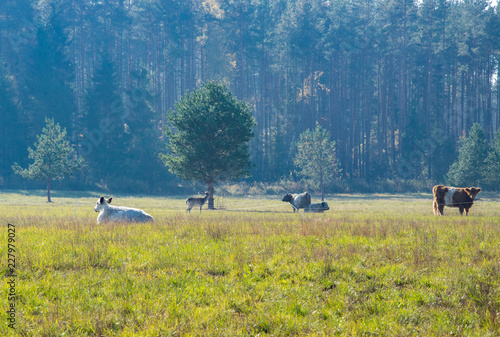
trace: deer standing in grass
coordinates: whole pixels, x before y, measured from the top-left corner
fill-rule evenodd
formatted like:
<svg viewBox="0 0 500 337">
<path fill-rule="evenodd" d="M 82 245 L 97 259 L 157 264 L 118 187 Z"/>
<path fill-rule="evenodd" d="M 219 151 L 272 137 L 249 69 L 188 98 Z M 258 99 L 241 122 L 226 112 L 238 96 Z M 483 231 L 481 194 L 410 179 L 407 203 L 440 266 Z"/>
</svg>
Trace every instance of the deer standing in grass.
<svg viewBox="0 0 500 337">
<path fill-rule="evenodd" d="M 186 198 L 187 211 L 185 211 L 190 213 L 190 210 L 195 206 L 199 206 L 200 210 L 200 214 L 201 212 L 202 206 L 204 205 L 207 200 L 209 196 L 209 191 L 205 192 L 205 196 L 202 198 L 197 198 L 191 197 L 187 199 Z"/>
</svg>

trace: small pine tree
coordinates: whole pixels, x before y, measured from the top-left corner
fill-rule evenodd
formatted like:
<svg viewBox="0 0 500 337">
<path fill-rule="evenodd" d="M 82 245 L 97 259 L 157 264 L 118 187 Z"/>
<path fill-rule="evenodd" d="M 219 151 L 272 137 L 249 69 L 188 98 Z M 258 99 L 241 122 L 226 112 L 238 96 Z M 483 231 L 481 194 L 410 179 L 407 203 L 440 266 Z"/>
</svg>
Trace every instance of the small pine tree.
<svg viewBox="0 0 500 337">
<path fill-rule="evenodd" d="M 478 123 L 475 123 L 469 131 L 469 136 L 461 139 L 460 143 L 458 160 L 452 164 L 447 174 L 447 179 L 449 184 L 459 186 L 466 186 L 479 185 L 484 180 L 485 172 L 484 168 L 486 159 L 488 154 L 488 147 L 484 130 L 482 128 Z"/>
<path fill-rule="evenodd" d="M 34 160 L 34 163 L 29 165 L 28 169 L 22 169 L 16 162 L 12 167 L 15 173 L 20 175 L 24 178 L 35 180 L 42 180 L 47 181 L 47 196 L 48 202 L 51 202 L 50 189 L 51 181 L 62 179 L 69 176 L 82 166 L 82 159 L 77 156 L 66 137 L 66 129 L 61 129 L 60 125 L 55 123 L 53 119 L 45 119 L 46 125 L 43 129 L 41 135 L 37 136 L 37 141 L 35 144 L 35 149 L 28 148 L 29 158 Z"/>
<path fill-rule="evenodd" d="M 301 134 L 297 146 L 297 153 L 294 162 L 299 169 L 299 173 L 307 178 L 307 181 L 315 187 L 321 190 L 322 201 L 324 201 L 324 186 L 331 183 L 338 173 L 335 146 L 335 141 L 331 140 L 328 131 L 317 124 L 315 131 L 307 130 Z"/>
</svg>

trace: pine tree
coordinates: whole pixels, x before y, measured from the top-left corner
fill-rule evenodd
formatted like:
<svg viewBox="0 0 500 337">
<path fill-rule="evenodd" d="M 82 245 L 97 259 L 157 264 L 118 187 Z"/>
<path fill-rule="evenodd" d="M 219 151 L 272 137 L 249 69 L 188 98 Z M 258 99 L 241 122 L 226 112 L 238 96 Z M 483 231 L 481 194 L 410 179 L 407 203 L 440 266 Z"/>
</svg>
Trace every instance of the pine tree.
<svg viewBox="0 0 500 337">
<path fill-rule="evenodd" d="M 335 146 L 335 141 L 332 141 L 328 131 L 317 124 L 315 131 L 307 130 L 301 134 L 297 146 L 297 153 L 294 162 L 299 169 L 299 173 L 304 176 L 309 183 L 315 188 L 320 188 L 323 202 L 325 186 L 332 182 L 338 173 Z"/>
<path fill-rule="evenodd" d="M 16 162 L 12 167 L 16 174 L 20 174 L 23 178 L 35 180 L 42 180 L 47 181 L 47 201 L 51 202 L 50 190 L 52 181 L 56 180 L 60 180 L 73 174 L 82 164 L 82 159 L 76 156 L 74 151 L 66 137 L 67 133 L 65 129 L 61 129 L 60 125 L 55 123 L 53 119 L 45 119 L 46 125 L 41 134 L 37 138 L 35 145 L 35 149 L 28 148 L 29 158 L 35 161 L 26 169 L 22 169 Z"/>
<path fill-rule="evenodd" d="M 209 197 L 209 209 L 213 209 L 213 185 L 217 182 L 237 179 L 248 175 L 250 166 L 249 149 L 248 143 L 253 136 L 252 130 L 255 124 L 250 108 L 245 102 L 236 100 L 225 86 L 214 82 L 209 82 L 202 87 L 187 95 L 175 105 L 175 110 L 169 111 L 167 118 L 170 124 L 164 132 L 169 139 L 167 146 L 169 153 L 159 155 L 172 172 L 184 179 L 204 182 L 208 185 Z"/>
<path fill-rule="evenodd" d="M 36 127 L 43 124 L 45 117 L 57 119 L 61 125 L 72 133 L 73 118 L 77 110 L 74 98 L 74 92 L 71 85 L 74 79 L 74 65 L 67 54 L 69 43 L 65 31 L 60 12 L 55 11 L 46 25 L 38 27 L 36 34 L 36 44 L 30 52 L 26 69 L 25 91 L 23 100 L 23 104 L 29 115 L 31 125 Z"/>
<path fill-rule="evenodd" d="M 96 70 L 92 79 L 92 85 L 88 90 L 85 98 L 86 104 L 86 122 L 87 130 L 85 134 L 84 144 L 86 144 L 84 151 L 87 159 L 91 164 L 92 174 L 99 178 L 95 181 L 107 184 L 118 183 L 123 176 L 125 166 L 125 157 L 130 139 L 130 133 L 125 133 L 125 125 L 129 112 L 123 102 L 119 91 L 120 87 L 114 63 L 108 53 L 103 53 L 100 65 Z"/>
<path fill-rule="evenodd" d="M 4 74 L 3 69 L 0 69 L 0 186 L 3 179 L 12 174 L 11 163 L 17 161 L 21 161 L 27 146 L 26 142 L 25 125 L 21 116 L 17 105 L 15 101 L 15 96 L 12 83 Z"/>
<path fill-rule="evenodd" d="M 485 170 L 485 182 L 488 187 L 494 190 L 500 190 L 500 128 L 496 133 L 491 145 L 489 153 L 486 159 Z"/>
<path fill-rule="evenodd" d="M 469 131 L 469 136 L 461 139 L 460 143 L 458 160 L 453 163 L 447 174 L 447 177 L 449 184 L 459 186 L 472 186 L 479 185 L 484 180 L 485 172 L 484 167 L 488 152 L 488 147 L 484 130 L 478 123 L 475 123 Z"/>
<path fill-rule="evenodd" d="M 148 75 L 146 69 L 131 73 L 132 84 L 132 88 L 126 91 L 128 113 L 125 120 L 126 125 L 125 132 L 129 134 L 130 139 L 125 159 L 126 164 L 124 168 L 126 175 L 136 182 L 136 184 L 144 184 L 145 182 L 151 186 L 159 179 L 158 172 L 164 172 L 163 165 L 158 156 L 160 146 L 161 130 L 159 127 L 159 120 L 156 115 L 154 109 L 154 104 L 155 98 L 148 90 L 149 86 Z"/>
</svg>

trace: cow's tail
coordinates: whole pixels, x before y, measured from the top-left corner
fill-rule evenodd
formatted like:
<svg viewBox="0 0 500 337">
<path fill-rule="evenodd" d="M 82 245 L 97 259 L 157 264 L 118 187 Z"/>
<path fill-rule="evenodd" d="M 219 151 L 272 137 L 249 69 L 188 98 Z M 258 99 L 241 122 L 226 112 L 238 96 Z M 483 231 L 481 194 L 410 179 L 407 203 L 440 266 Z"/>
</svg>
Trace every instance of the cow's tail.
<svg viewBox="0 0 500 337">
<path fill-rule="evenodd" d="M 438 190 L 440 187 L 440 185 L 436 185 L 435 187 L 434 185 L 432 192 L 433 190 L 433 213 L 434 215 L 438 214 L 439 210 L 438 211 L 437 196 Z"/>
</svg>

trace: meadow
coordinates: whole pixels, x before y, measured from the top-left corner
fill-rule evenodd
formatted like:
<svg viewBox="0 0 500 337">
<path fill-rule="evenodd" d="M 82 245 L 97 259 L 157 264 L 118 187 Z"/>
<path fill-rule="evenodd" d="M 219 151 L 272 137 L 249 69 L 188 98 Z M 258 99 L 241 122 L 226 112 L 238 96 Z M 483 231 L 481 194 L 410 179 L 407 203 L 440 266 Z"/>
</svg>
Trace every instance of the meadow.
<svg viewBox="0 0 500 337">
<path fill-rule="evenodd" d="M 47 204 L 42 192 L 33 194 L 17 191 L 0 193 L 0 255 L 4 281 L 0 294 L 0 335 L 39 336 L 286 336 L 293 335 L 329 336 L 500 336 L 500 196 L 482 192 L 467 217 L 459 216 L 458 209 L 445 208 L 445 216 L 440 217 L 432 215 L 432 196 L 428 194 L 398 195 L 334 195 L 326 197 L 331 209 L 323 214 L 293 213 L 290 205 L 281 202 L 281 196 L 256 198 L 224 198 L 225 210 L 185 213 L 185 198 L 159 198 L 114 196 L 113 204 L 143 208 L 157 220 L 149 224 L 96 224 L 97 213 L 92 210 L 99 194 L 53 192 L 53 203 Z M 8 236 L 7 223 L 15 227 L 16 287 L 16 329 L 8 328 L 8 275 L 7 262 Z"/>
</svg>

